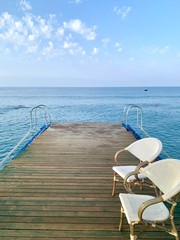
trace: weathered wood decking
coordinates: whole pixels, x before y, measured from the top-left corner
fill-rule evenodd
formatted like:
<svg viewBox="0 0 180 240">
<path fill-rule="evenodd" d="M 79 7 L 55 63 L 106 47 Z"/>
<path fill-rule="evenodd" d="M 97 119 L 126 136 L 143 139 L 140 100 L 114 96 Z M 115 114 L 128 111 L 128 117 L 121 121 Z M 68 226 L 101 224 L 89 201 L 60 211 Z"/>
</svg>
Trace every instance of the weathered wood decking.
<svg viewBox="0 0 180 240">
<path fill-rule="evenodd" d="M 125 224 L 124 232 L 118 232 L 119 216 L 119 205 L 118 193 L 115 197 L 111 197 L 112 185 L 112 167 L 114 163 L 113 158 L 115 152 L 119 149 L 129 144 L 135 140 L 131 133 L 126 131 L 119 123 L 65 123 L 54 125 L 51 127 L 34 141 L 32 145 L 30 146 L 13 161 L 0 172 L 0 239 L 36 240 L 59 239 L 83 239 L 87 240 L 100 239 L 104 240 L 121 239 L 129 239 L 129 226 Z M 175 239 L 166 233 L 159 232 L 155 229 L 151 230 L 142 235 L 141 239 Z M 136 160 L 131 155 L 124 155 L 122 163 L 135 162 Z M 122 184 L 117 185 L 117 193 L 124 190 Z M 176 218 L 179 223 L 180 218 Z"/>
</svg>

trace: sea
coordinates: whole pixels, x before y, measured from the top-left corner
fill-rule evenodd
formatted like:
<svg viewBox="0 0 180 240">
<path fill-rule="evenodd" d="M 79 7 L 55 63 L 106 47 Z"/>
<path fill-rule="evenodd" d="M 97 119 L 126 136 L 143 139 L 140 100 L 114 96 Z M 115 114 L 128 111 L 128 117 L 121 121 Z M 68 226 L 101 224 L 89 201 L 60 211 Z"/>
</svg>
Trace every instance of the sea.
<svg viewBox="0 0 180 240">
<path fill-rule="evenodd" d="M 101 87 L 95 88 L 81 87 L 69 88 L 64 87 L 44 88 L 33 88 L 29 87 L 25 88 L 0 88 L 0 162 L 4 158 L 31 128 L 31 118 L 30 114 L 32 109 L 39 105 L 45 105 L 51 117 L 51 123 L 64 122 L 117 122 L 121 123 L 124 119 L 124 108 L 129 104 L 134 104 L 139 106 L 142 110 L 142 124 L 143 128 L 150 136 L 159 138 L 162 141 L 164 150 L 171 158 L 180 159 L 180 87 L 150 87 L 146 89 L 142 87 Z M 128 122 L 132 128 L 136 128 L 136 132 L 140 131 L 136 127 L 136 123 L 137 117 L 136 110 L 131 109 L 128 116 Z M 43 113 L 38 113 L 38 126 L 35 132 L 44 122 Z M 21 150 L 22 146 L 18 146 L 17 153 Z"/>
</svg>

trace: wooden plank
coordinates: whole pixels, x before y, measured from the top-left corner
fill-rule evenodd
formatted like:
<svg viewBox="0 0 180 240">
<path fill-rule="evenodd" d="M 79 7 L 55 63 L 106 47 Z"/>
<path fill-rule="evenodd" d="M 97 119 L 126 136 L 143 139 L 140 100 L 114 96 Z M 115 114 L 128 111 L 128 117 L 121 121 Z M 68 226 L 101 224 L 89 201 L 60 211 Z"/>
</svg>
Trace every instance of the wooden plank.
<svg viewBox="0 0 180 240">
<path fill-rule="evenodd" d="M 89 240 L 98 239 L 106 240 L 121 239 L 129 239 L 129 227 L 125 220 L 123 233 L 118 231 L 120 202 L 117 193 L 115 197 L 111 197 L 113 172 L 112 171 L 114 153 L 118 150 L 130 144 L 135 140 L 131 133 L 122 128 L 120 123 L 59 123 L 52 126 L 40 136 L 21 154 L 0 172 L 0 239 L 28 240 L 81 239 Z M 144 233 L 141 239 L 164 239 L 174 239 L 170 235 L 153 228 Z M 122 156 L 122 164 L 137 163 L 137 159 L 126 153 Z M 117 186 L 117 192 L 125 192 L 121 180 Z M 178 207 L 175 217 L 179 229 L 180 218 L 179 215 L 180 210 Z M 145 192 L 151 194 L 152 189 L 146 189 Z"/>
</svg>

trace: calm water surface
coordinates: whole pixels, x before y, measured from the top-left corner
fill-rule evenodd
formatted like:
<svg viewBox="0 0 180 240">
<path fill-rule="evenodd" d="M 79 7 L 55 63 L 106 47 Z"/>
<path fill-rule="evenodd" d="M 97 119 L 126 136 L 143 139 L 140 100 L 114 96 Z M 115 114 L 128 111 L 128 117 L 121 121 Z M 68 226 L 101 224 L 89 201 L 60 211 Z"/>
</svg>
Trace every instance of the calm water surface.
<svg viewBox="0 0 180 240">
<path fill-rule="evenodd" d="M 0 88 L 0 150 L 1 158 L 7 154 L 12 148 L 23 136 L 29 129 L 30 119 L 30 112 L 32 108 L 40 104 L 45 104 L 48 108 L 53 122 L 119 122 L 123 120 L 123 109 L 128 104 L 137 104 L 143 109 L 143 128 L 152 136 L 157 137 L 163 142 L 165 151 L 172 157 L 175 158 L 180 159 L 180 87 L 170 87 L 148 88 L 148 91 L 144 91 L 144 88 L 137 88 Z M 132 128 L 135 114 L 131 113 L 129 118 L 130 124 L 132 121 Z"/>
</svg>

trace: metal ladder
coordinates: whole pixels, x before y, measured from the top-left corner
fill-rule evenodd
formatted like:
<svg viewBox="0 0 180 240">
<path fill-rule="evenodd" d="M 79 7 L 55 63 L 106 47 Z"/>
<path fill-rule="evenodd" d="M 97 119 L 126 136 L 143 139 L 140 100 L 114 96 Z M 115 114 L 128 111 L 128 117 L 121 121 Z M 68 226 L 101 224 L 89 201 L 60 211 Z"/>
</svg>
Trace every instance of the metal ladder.
<svg viewBox="0 0 180 240">
<path fill-rule="evenodd" d="M 31 143 L 35 138 L 48 128 L 51 124 L 51 117 L 48 111 L 48 108 L 44 105 L 39 105 L 35 107 L 30 111 L 30 128 L 29 130 L 22 138 L 13 148 L 0 162 L 0 170 L 4 168 L 4 166 L 8 164 L 13 159 Z M 41 126 L 39 130 L 37 128 L 38 123 L 37 122 L 37 113 L 38 111 L 42 111 L 40 112 L 44 114 L 43 115 L 45 123 Z M 31 134 L 35 133 L 36 131 L 36 134 L 20 149 L 18 153 L 14 156 L 13 155 L 18 148 Z"/>
<path fill-rule="evenodd" d="M 150 137 L 150 135 L 144 130 L 143 125 L 143 113 L 141 107 L 135 104 L 129 104 L 125 106 L 123 112 L 123 120 L 124 126 L 128 129 L 130 126 L 128 122 L 129 112 L 133 109 L 137 110 L 136 111 L 136 124 L 137 126 L 145 136 L 146 137 Z"/>
<path fill-rule="evenodd" d="M 144 134 L 144 137 L 152 137 L 144 130 L 143 125 L 143 112 L 140 106 L 139 106 L 135 104 L 129 104 L 125 106 L 123 112 L 123 125 L 126 129 L 131 131 L 137 139 L 139 139 L 141 138 L 139 134 L 136 133 L 130 125 L 128 121 L 129 113 L 132 109 L 135 109 L 136 111 L 136 125 L 139 130 Z M 166 156 L 164 157 L 170 158 L 170 157 L 166 152 L 165 150 L 162 150 L 162 154 Z"/>
</svg>

